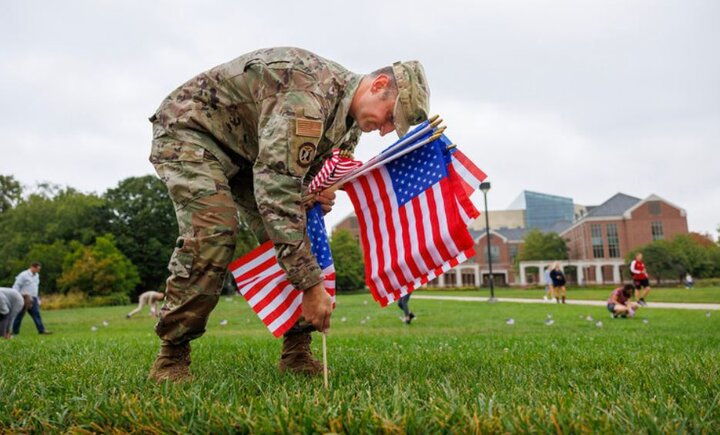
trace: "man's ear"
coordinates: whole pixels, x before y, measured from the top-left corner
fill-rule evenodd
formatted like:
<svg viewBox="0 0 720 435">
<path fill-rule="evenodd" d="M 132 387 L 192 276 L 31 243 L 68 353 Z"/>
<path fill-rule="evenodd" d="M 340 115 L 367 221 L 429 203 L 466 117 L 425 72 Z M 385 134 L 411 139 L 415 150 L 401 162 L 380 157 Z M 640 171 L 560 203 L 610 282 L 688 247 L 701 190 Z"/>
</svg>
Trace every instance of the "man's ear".
<svg viewBox="0 0 720 435">
<path fill-rule="evenodd" d="M 388 88 L 390 81 L 390 77 L 386 74 L 380 74 L 374 78 L 371 84 L 370 91 L 374 94 L 379 92 L 383 92 Z"/>
</svg>

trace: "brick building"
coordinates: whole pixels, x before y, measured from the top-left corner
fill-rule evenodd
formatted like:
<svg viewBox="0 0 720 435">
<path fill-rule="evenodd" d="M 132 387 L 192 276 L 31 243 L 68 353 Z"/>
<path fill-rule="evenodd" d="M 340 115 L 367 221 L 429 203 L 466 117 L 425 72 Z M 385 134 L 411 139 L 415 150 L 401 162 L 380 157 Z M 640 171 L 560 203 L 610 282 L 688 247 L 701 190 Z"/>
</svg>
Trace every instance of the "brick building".
<svg viewBox="0 0 720 435">
<path fill-rule="evenodd" d="M 670 239 L 676 235 L 688 233 L 687 217 L 684 209 L 655 195 L 642 199 L 619 193 L 597 206 L 582 206 L 574 204 L 569 208 L 565 198 L 530 192 L 529 198 L 547 199 L 541 205 L 546 208 L 551 201 L 561 203 L 563 208 L 563 219 L 553 222 L 545 222 L 542 229 L 535 225 L 531 226 L 544 231 L 554 231 L 566 240 L 569 259 L 562 262 L 565 273 L 571 283 L 579 284 L 612 282 L 617 283 L 622 282 L 625 266 L 624 257 L 631 250 L 659 239 Z M 532 210 L 513 210 L 497 212 L 490 211 L 490 254 L 493 266 L 493 278 L 496 285 L 525 285 L 543 282 L 543 277 L 539 270 L 549 266 L 554 260 L 523 262 L 517 267 L 514 260 L 522 248 L 526 233 L 532 229 L 527 226 L 518 227 L 518 220 L 538 213 Z M 488 285 L 489 276 L 487 240 L 484 219 L 480 218 L 470 225 L 470 231 L 476 244 L 476 256 L 429 283 L 429 286 L 446 287 Z M 346 228 L 359 240 L 359 229 L 356 215 L 351 214 L 334 227 L 333 231 Z M 494 215 L 504 222 L 512 222 L 515 228 L 498 228 L 492 221 Z M 568 209 L 572 210 L 572 220 L 567 220 Z M 528 200 L 528 206 L 534 203 Z M 541 216 L 548 216 L 546 211 Z"/>
</svg>

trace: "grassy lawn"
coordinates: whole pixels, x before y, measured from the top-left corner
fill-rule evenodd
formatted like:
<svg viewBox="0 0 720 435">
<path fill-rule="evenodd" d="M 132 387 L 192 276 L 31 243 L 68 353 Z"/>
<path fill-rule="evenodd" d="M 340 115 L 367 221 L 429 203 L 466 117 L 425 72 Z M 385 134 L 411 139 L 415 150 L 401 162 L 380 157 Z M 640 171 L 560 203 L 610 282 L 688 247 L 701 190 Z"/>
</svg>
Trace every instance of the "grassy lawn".
<svg viewBox="0 0 720 435">
<path fill-rule="evenodd" d="M 707 287 L 688 290 L 684 288 L 652 288 L 650 295 L 647 299 L 648 303 L 657 302 L 715 303 L 720 303 L 720 287 Z M 567 299 L 606 301 L 616 285 L 598 288 L 567 287 Z M 494 289 L 496 297 L 507 298 L 520 298 L 541 299 L 545 293 L 544 289 L 515 289 L 502 287 Z M 420 290 L 424 294 L 468 296 L 489 296 L 489 288 L 482 288 L 478 290 L 453 291 L 449 290 Z"/>
<path fill-rule="evenodd" d="M 640 311 L 637 319 L 611 319 L 602 307 L 412 300 L 410 304 L 418 319 L 410 326 L 402 324 L 396 306 L 380 309 L 369 295 L 340 296 L 328 345 L 332 388 L 324 390 L 322 380 L 279 374 L 276 368 L 281 343 L 269 334 L 241 298 L 222 298 L 210 321 L 207 334 L 193 343 L 193 382 L 182 385 L 155 385 L 144 380 L 159 345 L 146 312 L 130 320 L 123 319 L 130 306 L 43 312 L 44 320 L 55 335 L 38 337 L 29 318 L 25 319 L 21 335 L 10 341 L 0 341 L 0 432 L 83 432 L 87 431 L 215 433 L 240 432 L 306 433 L 329 432 L 365 433 L 610 432 L 673 432 L 720 433 L 720 312 L 650 309 Z M 319 356 L 321 339 L 312 343 Z"/>
</svg>

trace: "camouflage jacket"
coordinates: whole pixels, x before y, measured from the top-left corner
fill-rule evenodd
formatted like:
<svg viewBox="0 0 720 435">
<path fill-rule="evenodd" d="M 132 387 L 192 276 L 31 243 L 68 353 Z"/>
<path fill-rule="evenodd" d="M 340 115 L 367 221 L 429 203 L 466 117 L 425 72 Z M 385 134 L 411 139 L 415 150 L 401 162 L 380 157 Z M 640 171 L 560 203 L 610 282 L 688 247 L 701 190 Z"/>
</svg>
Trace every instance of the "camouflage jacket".
<svg viewBox="0 0 720 435">
<path fill-rule="evenodd" d="M 213 154 L 221 163 L 229 180 L 236 175 L 253 180 L 246 188 L 253 190 L 257 211 L 262 218 L 267 235 L 275 244 L 279 262 L 296 288 L 305 289 L 321 281 L 321 272 L 311 252 L 305 229 L 305 212 L 301 199 L 305 187 L 335 146 L 353 151 L 361 132 L 349 115 L 350 103 L 362 76 L 348 71 L 338 64 L 301 49 L 293 48 L 270 48 L 249 53 L 200 74 L 173 91 L 161 104 L 151 119 L 155 126 L 153 136 L 168 135 L 180 143 L 187 142 L 201 146 Z M 155 163 L 176 158 L 184 152 L 174 141 L 155 141 L 150 160 Z"/>
</svg>

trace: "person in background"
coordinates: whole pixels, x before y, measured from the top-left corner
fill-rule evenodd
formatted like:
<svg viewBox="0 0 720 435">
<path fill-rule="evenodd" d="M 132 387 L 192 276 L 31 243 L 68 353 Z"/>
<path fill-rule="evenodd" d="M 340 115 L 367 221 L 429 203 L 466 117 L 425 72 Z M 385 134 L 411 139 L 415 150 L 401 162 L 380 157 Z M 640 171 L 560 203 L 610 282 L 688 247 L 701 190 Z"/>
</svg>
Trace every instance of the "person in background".
<svg viewBox="0 0 720 435">
<path fill-rule="evenodd" d="M 4 338 L 9 340 L 12 336 L 12 326 L 17 315 L 24 309 L 24 299 L 17 291 L 11 288 L 0 288 L 0 335 Z"/>
<path fill-rule="evenodd" d="M 410 311 L 409 306 L 409 302 L 411 294 L 412 293 L 408 293 L 400 298 L 398 301 L 398 307 L 403 311 L 404 315 L 403 320 L 405 324 L 410 324 L 415 317 L 415 315 Z"/>
<path fill-rule="evenodd" d="M 45 335 L 52 333 L 46 330 L 40 314 L 40 308 L 41 301 L 39 297 L 39 286 L 40 280 L 39 275 L 42 265 L 38 262 L 33 262 L 28 269 L 22 272 L 17 275 L 13 287 L 17 291 L 25 298 L 30 298 L 31 302 L 30 307 L 20 312 L 15 319 L 13 325 L 13 335 L 18 335 L 23 318 L 26 311 L 30 314 L 36 326 L 38 333 Z"/>
<path fill-rule="evenodd" d="M 635 288 L 633 284 L 627 284 L 622 287 L 616 288 L 611 294 L 607 302 L 607 309 L 611 313 L 613 318 L 624 317 L 634 317 L 636 312 L 640 305 L 630 300 L 631 297 Z"/>
<path fill-rule="evenodd" d="M 554 262 L 553 269 L 550 273 L 551 282 L 552 286 L 552 292 L 554 296 L 557 303 L 561 303 L 561 300 L 564 305 L 566 302 L 566 280 L 559 262 Z"/>
<path fill-rule="evenodd" d="M 686 289 L 692 289 L 694 284 L 693 278 L 691 274 L 688 272 L 687 271 L 685 278 L 685 285 Z"/>
<path fill-rule="evenodd" d="M 642 260 L 644 255 L 641 253 L 637 253 L 634 260 L 630 263 L 630 271 L 632 275 L 636 291 L 635 293 L 636 299 L 639 305 L 643 306 L 647 306 L 645 299 L 649 294 L 651 290 L 649 283 L 649 278 L 647 274 L 645 266 Z"/>
<path fill-rule="evenodd" d="M 552 290 L 552 281 L 550 275 L 551 269 L 548 265 L 544 271 L 545 293 L 543 297 L 544 301 L 548 302 L 554 298 Z"/>
<path fill-rule="evenodd" d="M 158 316 L 158 311 L 157 306 L 158 302 L 164 299 L 164 294 L 159 292 L 153 291 L 146 291 L 141 294 L 139 298 L 139 303 L 137 307 L 132 311 L 125 316 L 129 319 L 136 313 L 140 312 L 145 305 L 150 305 L 150 315 L 156 317 Z"/>
</svg>

